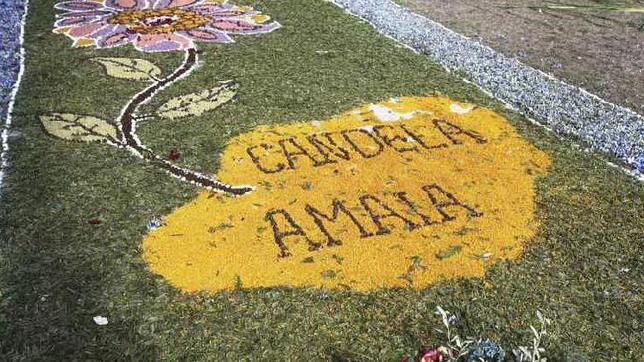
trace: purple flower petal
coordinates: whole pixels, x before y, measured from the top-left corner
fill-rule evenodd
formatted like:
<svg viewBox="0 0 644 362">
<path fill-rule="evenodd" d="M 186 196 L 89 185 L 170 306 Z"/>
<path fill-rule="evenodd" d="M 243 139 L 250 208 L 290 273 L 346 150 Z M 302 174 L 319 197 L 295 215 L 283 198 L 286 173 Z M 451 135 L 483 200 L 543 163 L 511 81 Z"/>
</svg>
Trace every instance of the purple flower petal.
<svg viewBox="0 0 644 362">
<path fill-rule="evenodd" d="M 148 8 L 147 4 L 147 0 L 106 0 L 105 5 L 111 8 L 119 10 L 129 10 L 144 9 Z"/>
<path fill-rule="evenodd" d="M 146 52 L 163 52 L 180 50 L 184 50 L 190 48 L 194 48 L 194 42 L 190 39 L 182 35 L 174 33 L 169 33 L 165 34 L 155 34 L 139 35 L 134 41 L 134 45 L 138 50 Z"/>
<path fill-rule="evenodd" d="M 114 14 L 114 12 L 109 10 L 90 10 L 92 11 L 73 12 L 69 12 L 57 15 L 57 18 L 80 17 L 97 16 L 105 16 Z"/>
<path fill-rule="evenodd" d="M 91 34 L 90 37 L 97 40 L 103 38 L 109 37 L 116 34 L 123 34 L 128 33 L 128 29 L 126 26 L 118 24 L 119 25 L 110 25 L 106 26 L 99 30 Z M 136 36 L 136 33 L 131 35 Z"/>
<path fill-rule="evenodd" d="M 224 19 L 216 19 L 208 25 L 213 28 L 232 34 L 258 34 L 270 32 L 282 26 L 276 22 L 265 24 L 259 24 L 248 21 L 231 18 L 226 18 Z"/>
<path fill-rule="evenodd" d="M 99 17 L 93 16 L 80 16 L 76 17 L 68 17 L 62 18 L 56 21 L 54 25 L 56 27 L 63 27 L 83 24 L 90 23 L 99 19 Z"/>
<path fill-rule="evenodd" d="M 55 4 L 55 8 L 57 9 L 71 11 L 83 11 L 103 9 L 103 5 L 99 3 L 95 2 L 87 1 L 68 1 L 66 2 L 62 2 Z"/>
<path fill-rule="evenodd" d="M 219 30 L 206 28 L 204 27 L 183 32 L 181 32 L 193 40 L 206 42 L 229 43 L 233 43 L 234 41 L 229 35 L 224 32 Z"/>
<path fill-rule="evenodd" d="M 218 5 L 220 4 L 203 4 L 201 5 L 192 6 L 189 10 L 193 11 L 201 15 L 207 15 L 215 17 L 235 17 L 245 15 L 253 15 L 259 12 L 252 10 L 245 10 L 235 9 L 228 4 Z"/>
</svg>

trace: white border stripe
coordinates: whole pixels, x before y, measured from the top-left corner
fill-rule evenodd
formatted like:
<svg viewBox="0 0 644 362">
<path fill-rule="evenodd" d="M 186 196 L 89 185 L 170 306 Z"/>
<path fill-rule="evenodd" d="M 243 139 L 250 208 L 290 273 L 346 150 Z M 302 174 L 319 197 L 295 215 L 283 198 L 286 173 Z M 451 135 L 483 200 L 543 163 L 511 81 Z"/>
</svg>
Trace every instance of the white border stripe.
<svg viewBox="0 0 644 362">
<path fill-rule="evenodd" d="M 12 115 L 16 98 L 18 93 L 25 69 L 25 56 L 24 41 L 26 22 L 29 5 L 29 1 L 25 0 L 24 5 L 24 11 L 20 22 L 19 47 L 20 47 L 19 54 L 20 59 L 19 64 L 19 70 L 11 95 L 7 110 L 7 113 L 1 136 L 2 142 L 2 150 L 0 156 L 0 198 L 2 194 L 1 190 L 3 183 L 6 170 L 8 166 L 9 137 L 10 129 L 12 125 Z"/>
</svg>

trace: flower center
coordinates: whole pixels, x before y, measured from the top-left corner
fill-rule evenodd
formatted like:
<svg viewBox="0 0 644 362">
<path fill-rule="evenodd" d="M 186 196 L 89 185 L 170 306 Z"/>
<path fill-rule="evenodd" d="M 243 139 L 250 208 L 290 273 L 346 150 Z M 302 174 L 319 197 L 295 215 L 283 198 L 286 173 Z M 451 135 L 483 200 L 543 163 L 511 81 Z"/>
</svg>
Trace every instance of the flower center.
<svg viewBox="0 0 644 362">
<path fill-rule="evenodd" d="M 118 24 L 127 26 L 130 32 L 141 34 L 156 34 L 167 33 L 190 30 L 205 25 L 211 21 L 209 17 L 201 15 L 191 11 L 182 10 L 178 8 L 167 8 L 156 10 L 146 10 L 124 11 L 114 15 L 107 19 L 110 24 Z"/>
</svg>

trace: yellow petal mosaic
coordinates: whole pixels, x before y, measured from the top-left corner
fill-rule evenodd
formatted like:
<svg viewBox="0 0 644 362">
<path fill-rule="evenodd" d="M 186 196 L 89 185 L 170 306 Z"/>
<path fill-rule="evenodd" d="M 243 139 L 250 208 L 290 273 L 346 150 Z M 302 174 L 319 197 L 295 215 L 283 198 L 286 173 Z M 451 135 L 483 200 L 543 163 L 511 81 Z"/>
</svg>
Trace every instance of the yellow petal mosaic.
<svg viewBox="0 0 644 362">
<path fill-rule="evenodd" d="M 550 162 L 548 156 L 525 141 L 503 117 L 489 110 L 439 97 L 406 97 L 364 106 L 328 120 L 258 127 L 231 140 L 222 156 L 218 177 L 224 182 L 235 185 L 256 185 L 255 191 L 239 197 L 203 192 L 194 200 L 166 217 L 161 227 L 149 233 L 144 240 L 144 256 L 152 271 L 163 276 L 173 285 L 185 291 L 216 291 L 237 288 L 254 288 L 279 286 L 345 288 L 361 291 L 393 287 L 424 287 L 445 279 L 484 276 L 485 268 L 500 259 L 514 259 L 520 256 L 526 242 L 534 236 L 539 225 L 535 218 L 535 179 L 546 172 Z"/>
</svg>

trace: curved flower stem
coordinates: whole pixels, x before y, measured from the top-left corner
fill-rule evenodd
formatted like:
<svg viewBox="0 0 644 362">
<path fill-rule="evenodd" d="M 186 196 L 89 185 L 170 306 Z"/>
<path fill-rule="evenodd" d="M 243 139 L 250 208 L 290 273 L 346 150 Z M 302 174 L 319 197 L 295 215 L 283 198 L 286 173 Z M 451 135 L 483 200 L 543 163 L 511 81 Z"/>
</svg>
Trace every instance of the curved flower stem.
<svg viewBox="0 0 644 362">
<path fill-rule="evenodd" d="M 181 66 L 168 76 L 162 79 L 155 81 L 152 85 L 140 92 L 132 98 L 124 108 L 117 121 L 120 133 L 119 137 L 118 144 L 126 148 L 136 155 L 174 176 L 211 190 L 237 195 L 242 195 L 253 190 L 251 186 L 233 186 L 222 183 L 218 181 L 214 178 L 195 171 L 177 166 L 168 160 L 156 154 L 145 146 L 139 139 L 136 133 L 137 113 L 140 107 L 151 100 L 158 92 L 178 80 L 188 75 L 194 68 L 197 63 L 198 57 L 198 50 L 191 48 L 186 50 L 186 56 L 184 61 Z"/>
</svg>

